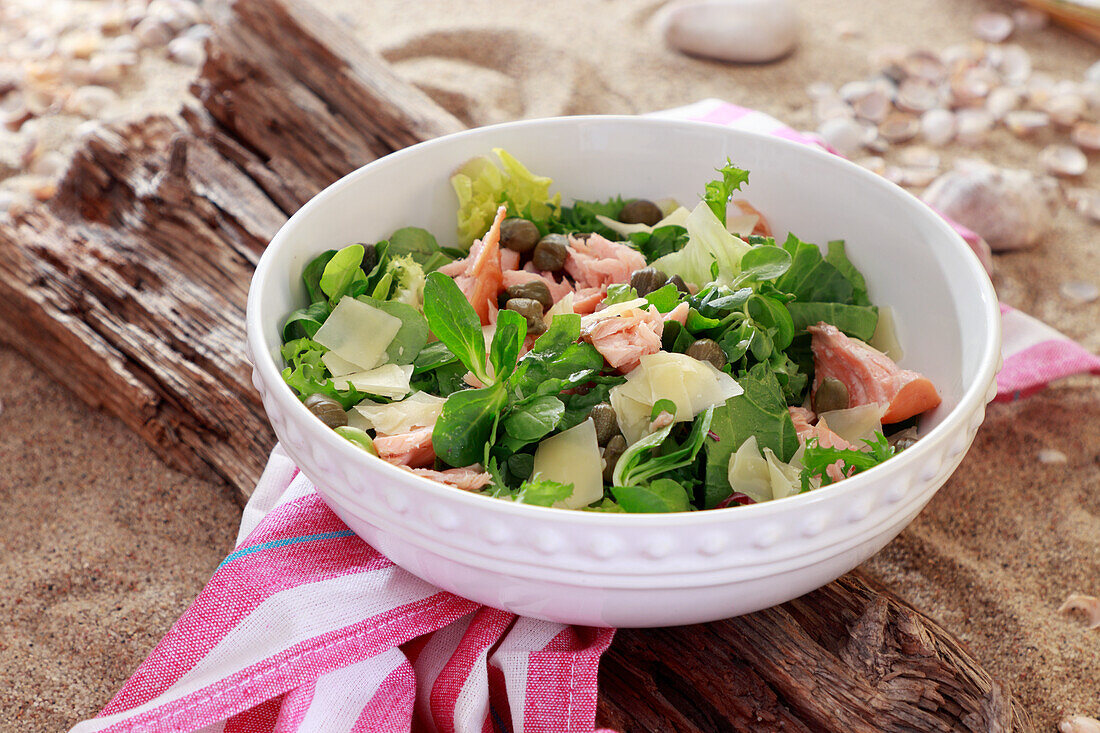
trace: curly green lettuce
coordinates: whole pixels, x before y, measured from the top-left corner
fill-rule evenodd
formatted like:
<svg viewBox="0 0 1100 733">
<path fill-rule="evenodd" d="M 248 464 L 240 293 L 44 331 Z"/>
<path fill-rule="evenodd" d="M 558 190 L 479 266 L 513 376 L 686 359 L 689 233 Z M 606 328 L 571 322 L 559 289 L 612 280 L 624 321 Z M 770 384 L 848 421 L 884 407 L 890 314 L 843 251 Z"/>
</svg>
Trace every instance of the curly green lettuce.
<svg viewBox="0 0 1100 733">
<path fill-rule="evenodd" d="M 478 156 L 465 163 L 451 178 L 451 183 L 458 197 L 459 207 L 457 218 L 459 246 L 468 249 L 471 243 L 487 231 L 500 204 L 507 204 L 509 215 L 525 218 L 542 225 L 540 229 L 546 230 L 549 220 L 560 211 L 560 194 L 549 195 L 552 178 L 534 175 L 503 149 L 494 147 L 493 151 L 500 162 L 501 168 L 488 156 Z"/>
</svg>

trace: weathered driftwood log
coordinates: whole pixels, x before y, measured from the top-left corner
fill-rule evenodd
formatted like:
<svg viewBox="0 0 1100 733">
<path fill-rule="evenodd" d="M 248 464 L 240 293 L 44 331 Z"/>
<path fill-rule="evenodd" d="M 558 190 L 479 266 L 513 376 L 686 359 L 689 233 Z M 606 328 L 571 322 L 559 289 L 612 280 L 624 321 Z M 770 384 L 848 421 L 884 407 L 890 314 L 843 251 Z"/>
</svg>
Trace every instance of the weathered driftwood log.
<svg viewBox="0 0 1100 733">
<path fill-rule="evenodd" d="M 206 63 L 193 89 L 199 103 L 185 108 L 180 119 L 159 117 L 101 130 L 86 140 L 52 201 L 0 223 L 0 340 L 13 345 L 86 401 L 118 415 L 173 465 L 198 475 L 220 477 L 243 498 L 257 480 L 273 438 L 250 382 L 243 341 L 244 303 L 254 264 L 274 231 L 309 197 L 343 174 L 396 148 L 459 129 L 460 123 L 398 78 L 317 11 L 292 1 L 238 0 L 219 12 Z M 601 670 L 601 722 L 626 731 L 955 731 L 1030 731 L 1030 725 L 1016 704 L 946 632 L 888 592 L 854 574 L 784 606 L 737 619 L 689 628 L 620 632 Z"/>
<path fill-rule="evenodd" d="M 1026 712 L 946 630 L 858 571 L 787 604 L 739 618 L 692 627 L 619 631 L 601 666 L 600 724 L 624 731 L 845 731 L 849 733 L 991 731 L 1032 731 Z"/>
</svg>

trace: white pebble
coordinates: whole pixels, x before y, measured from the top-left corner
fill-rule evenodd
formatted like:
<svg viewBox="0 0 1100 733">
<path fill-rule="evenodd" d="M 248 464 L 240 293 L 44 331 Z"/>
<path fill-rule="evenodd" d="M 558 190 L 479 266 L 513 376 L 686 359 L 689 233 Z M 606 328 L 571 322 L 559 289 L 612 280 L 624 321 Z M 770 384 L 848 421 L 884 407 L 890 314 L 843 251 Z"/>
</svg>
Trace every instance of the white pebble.
<svg viewBox="0 0 1100 733">
<path fill-rule="evenodd" d="M 1072 143 L 1082 148 L 1095 151 L 1100 149 L 1100 125 L 1089 122 L 1080 122 L 1073 126 L 1070 137 Z"/>
<path fill-rule="evenodd" d="M 77 114 L 87 117 L 97 117 L 109 106 L 118 100 L 118 94 L 111 89 L 103 86 L 93 85 L 87 85 L 79 88 L 73 92 L 68 102 L 68 108 Z"/>
<path fill-rule="evenodd" d="M 1100 60 L 1092 64 L 1086 71 L 1084 76 L 1086 81 L 1096 82 L 1100 82 Z"/>
<path fill-rule="evenodd" d="M 1022 94 L 1016 89 L 1009 87 L 998 87 L 990 92 L 986 100 L 986 108 L 996 120 L 1001 120 L 1010 112 L 1018 107 L 1022 100 Z"/>
<path fill-rule="evenodd" d="M 791 52 L 797 41 L 797 12 L 793 0 L 682 0 L 668 6 L 663 13 L 662 23 L 664 39 L 669 46 L 685 53 L 724 61 L 757 63 L 775 60 Z"/>
<path fill-rule="evenodd" d="M 1075 90 L 1071 93 L 1058 93 L 1051 97 L 1044 105 L 1044 109 L 1050 116 L 1051 121 L 1061 126 L 1068 127 L 1076 123 L 1086 111 L 1087 105 L 1084 99 Z"/>
<path fill-rule="evenodd" d="M 1041 449 L 1038 454 L 1038 459 L 1040 463 L 1047 464 L 1064 464 L 1068 462 L 1068 458 L 1065 453 L 1055 449 Z"/>
<path fill-rule="evenodd" d="M 173 36 L 172 28 L 157 18 L 147 17 L 139 22 L 134 30 L 135 37 L 139 40 L 143 47 L 154 48 L 165 45 Z"/>
<path fill-rule="evenodd" d="M 185 36 L 181 36 L 168 43 L 168 56 L 181 64 L 192 66 L 198 66 L 202 64 L 206 56 L 203 42 L 195 38 Z"/>
<path fill-rule="evenodd" d="M 895 102 L 899 109 L 910 112 L 921 113 L 939 106 L 943 100 L 941 91 L 938 84 L 919 77 L 911 77 L 906 79 L 900 84 Z"/>
<path fill-rule="evenodd" d="M 898 143 L 905 142 L 916 136 L 920 129 L 920 124 L 918 118 L 902 112 L 893 112 L 879 126 L 879 134 L 890 143 Z"/>
<path fill-rule="evenodd" d="M 212 29 L 210 25 L 200 23 L 188 28 L 182 35 L 189 38 L 194 38 L 198 40 L 203 41 L 212 35 Z"/>
<path fill-rule="evenodd" d="M 88 80 L 99 85 L 107 85 L 116 84 L 121 81 L 129 67 L 133 65 L 126 62 L 125 54 L 103 53 L 92 58 L 89 63 Z"/>
<path fill-rule="evenodd" d="M 1087 170 L 1088 160 L 1084 153 L 1076 146 L 1061 144 L 1054 144 L 1046 147 L 1039 153 L 1039 161 L 1049 173 L 1063 177 L 1072 177 L 1081 175 Z"/>
<path fill-rule="evenodd" d="M 1019 137 L 1027 137 L 1049 126 L 1049 114 L 1033 110 L 1014 110 L 1006 114 L 1004 118 L 1005 126 L 1015 135 Z"/>
<path fill-rule="evenodd" d="M 947 145 L 956 135 L 956 121 L 954 113 L 945 109 L 933 109 L 922 114 L 920 123 L 922 136 L 931 145 L 938 146 Z"/>
<path fill-rule="evenodd" d="M 819 126 L 818 132 L 824 142 L 843 156 L 852 157 L 861 147 L 864 133 L 863 128 L 858 122 L 847 118 L 838 117 L 826 120 Z"/>
<path fill-rule="evenodd" d="M 1080 280 L 1068 281 L 1061 284 L 1060 289 L 1061 293 L 1066 297 L 1076 302 L 1083 303 L 1087 303 L 1092 302 L 1100 298 L 1100 288 L 1096 283 Z"/>
<path fill-rule="evenodd" d="M 1023 32 L 1034 32 L 1043 29 L 1048 24 L 1049 16 L 1045 13 L 1039 10 L 1028 7 L 1021 7 L 1014 10 L 1012 14 L 1012 18 L 1017 29 Z"/>
<path fill-rule="evenodd" d="M 990 43 L 999 43 L 1007 39 L 1011 34 L 1014 28 L 1013 19 L 1004 13 L 990 12 L 984 12 L 975 17 L 972 26 L 974 34 L 980 39 Z"/>
<path fill-rule="evenodd" d="M 957 126 L 957 140 L 963 144 L 972 145 L 977 145 L 983 142 L 995 123 L 994 116 L 984 109 L 962 109 L 956 114 Z"/>
<path fill-rule="evenodd" d="M 994 66 L 1001 75 L 1004 81 L 1010 84 L 1025 84 L 1032 72 L 1032 64 L 1030 54 L 1021 46 L 1014 44 L 1007 44 L 1002 46 L 990 48 L 1000 51 Z"/>
</svg>

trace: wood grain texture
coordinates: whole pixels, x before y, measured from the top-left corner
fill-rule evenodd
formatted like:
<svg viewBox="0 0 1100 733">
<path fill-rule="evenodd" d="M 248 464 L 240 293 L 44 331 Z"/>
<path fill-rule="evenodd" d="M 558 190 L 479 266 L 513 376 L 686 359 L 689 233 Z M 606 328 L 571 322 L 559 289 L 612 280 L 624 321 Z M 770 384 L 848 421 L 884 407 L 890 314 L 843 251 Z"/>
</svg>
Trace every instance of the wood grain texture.
<svg viewBox="0 0 1100 733">
<path fill-rule="evenodd" d="M 400 80 L 378 59 L 314 9 L 294 1 L 240 0 L 215 9 L 216 24 L 193 102 L 177 118 L 157 117 L 99 130 L 86 139 L 52 201 L 0 222 L 0 337 L 86 401 L 120 417 L 173 466 L 197 475 L 221 479 L 243 500 L 258 478 L 274 439 L 251 381 L 244 345 L 244 310 L 248 285 L 259 255 L 287 216 L 334 179 L 393 150 L 462 128 L 457 120 Z M 686 628 L 620 631 L 601 668 L 600 723 L 625 731 L 1031 731 L 1026 714 L 954 638 L 892 593 L 855 572 L 796 601 L 745 617 Z"/>
</svg>

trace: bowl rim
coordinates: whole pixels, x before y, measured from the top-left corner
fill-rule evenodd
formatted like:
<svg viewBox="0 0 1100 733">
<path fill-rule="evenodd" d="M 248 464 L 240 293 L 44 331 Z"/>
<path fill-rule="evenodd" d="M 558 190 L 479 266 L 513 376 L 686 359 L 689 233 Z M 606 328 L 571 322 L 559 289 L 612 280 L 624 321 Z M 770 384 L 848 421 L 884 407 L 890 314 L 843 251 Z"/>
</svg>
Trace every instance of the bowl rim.
<svg viewBox="0 0 1100 733">
<path fill-rule="evenodd" d="M 260 303 L 265 282 L 273 270 L 277 252 L 286 246 L 291 231 L 335 193 L 380 169 L 399 166 L 405 158 L 465 137 L 490 136 L 501 129 L 550 128 L 561 125 L 617 124 L 669 129 L 705 129 L 748 140 L 779 146 L 836 165 L 898 197 L 901 204 L 930 221 L 961 255 L 968 277 L 978 289 L 982 308 L 974 317 L 985 317 L 987 338 L 972 382 L 965 390 L 957 405 L 930 431 L 913 446 L 888 461 L 838 483 L 817 490 L 751 505 L 685 512 L 649 513 L 590 512 L 523 504 L 467 492 L 431 480 L 374 457 L 326 428 L 322 436 L 343 460 L 386 479 L 417 486 L 435 499 L 519 518 L 606 528 L 698 527 L 716 522 L 749 521 L 779 514 L 798 507 L 807 508 L 860 491 L 906 465 L 918 463 L 934 452 L 936 446 L 961 430 L 966 419 L 988 401 L 987 395 L 1000 367 L 1001 324 L 999 306 L 993 285 L 975 253 L 942 217 L 908 191 L 842 157 L 813 146 L 764 133 L 731 128 L 718 123 L 629 115 L 580 115 L 530 119 L 477 127 L 425 141 L 383 156 L 343 176 L 312 197 L 280 227 L 261 256 L 250 283 L 246 309 L 246 338 L 253 367 L 285 408 L 289 405 L 289 419 L 296 422 L 313 416 L 283 379 L 266 346 Z"/>
</svg>

